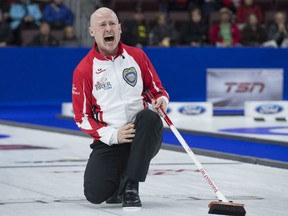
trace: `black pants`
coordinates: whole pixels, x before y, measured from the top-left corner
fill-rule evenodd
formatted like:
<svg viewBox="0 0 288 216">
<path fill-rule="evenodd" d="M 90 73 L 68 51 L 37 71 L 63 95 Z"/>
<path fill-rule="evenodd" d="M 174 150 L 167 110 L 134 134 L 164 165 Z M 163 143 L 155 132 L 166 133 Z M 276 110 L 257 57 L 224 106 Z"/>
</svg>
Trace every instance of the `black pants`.
<svg viewBox="0 0 288 216">
<path fill-rule="evenodd" d="M 118 144 L 110 146 L 99 141 L 95 141 L 91 146 L 93 150 L 88 161 L 84 175 L 84 193 L 88 201 L 97 204 L 101 203 L 109 198 L 118 189 L 122 175 L 124 175 L 132 180 L 141 182 L 145 181 L 151 159 L 157 154 L 161 146 L 163 130 L 163 124 L 158 114 L 150 110 L 143 110 L 137 114 L 135 122 L 135 136 L 131 144 Z"/>
</svg>

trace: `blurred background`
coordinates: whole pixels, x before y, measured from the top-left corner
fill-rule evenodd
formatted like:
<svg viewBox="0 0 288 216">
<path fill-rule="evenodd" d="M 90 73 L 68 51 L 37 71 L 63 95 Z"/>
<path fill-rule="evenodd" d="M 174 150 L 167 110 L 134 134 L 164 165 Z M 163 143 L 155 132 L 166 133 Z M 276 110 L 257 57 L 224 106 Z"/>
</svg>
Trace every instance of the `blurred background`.
<svg viewBox="0 0 288 216">
<path fill-rule="evenodd" d="M 0 0 L 0 7 L 0 105 L 0 109 L 13 109 L 17 106 L 57 106 L 60 110 L 61 102 L 71 102 L 71 86 L 73 70 L 79 62 L 91 48 L 93 41 L 88 32 L 90 14 L 96 9 L 103 6 L 112 8 L 117 14 L 120 20 L 123 32 L 122 41 L 129 45 L 140 47 L 147 53 L 169 93 L 172 101 L 179 101 L 212 102 L 215 113 L 243 114 L 243 110 L 245 101 L 279 101 L 288 99 L 287 77 L 288 35 L 288 26 L 286 18 L 288 6 L 288 1 L 284 0 L 153 0 L 20 0 Z"/>
</svg>

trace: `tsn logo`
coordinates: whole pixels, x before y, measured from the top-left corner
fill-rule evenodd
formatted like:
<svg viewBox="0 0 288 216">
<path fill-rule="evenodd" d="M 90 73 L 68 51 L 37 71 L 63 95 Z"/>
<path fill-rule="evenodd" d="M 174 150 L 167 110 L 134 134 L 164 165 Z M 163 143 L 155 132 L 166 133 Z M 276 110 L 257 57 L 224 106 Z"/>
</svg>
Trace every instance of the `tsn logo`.
<svg viewBox="0 0 288 216">
<path fill-rule="evenodd" d="M 228 93 L 249 93 L 256 92 L 260 93 L 263 92 L 265 88 L 265 84 L 261 82 L 227 82 L 226 81 L 225 86 L 227 86 L 226 91 Z"/>
</svg>

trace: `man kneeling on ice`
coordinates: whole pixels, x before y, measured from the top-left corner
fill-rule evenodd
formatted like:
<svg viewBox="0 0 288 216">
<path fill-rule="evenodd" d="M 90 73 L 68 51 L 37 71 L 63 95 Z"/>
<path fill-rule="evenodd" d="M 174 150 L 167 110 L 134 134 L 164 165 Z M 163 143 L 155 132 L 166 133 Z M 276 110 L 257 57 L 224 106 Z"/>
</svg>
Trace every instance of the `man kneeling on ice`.
<svg viewBox="0 0 288 216">
<path fill-rule="evenodd" d="M 84 193 L 88 201 L 97 204 L 104 202 L 109 203 L 122 203 L 123 208 L 137 208 L 142 206 L 138 191 L 138 184 L 145 181 L 151 160 L 159 151 L 162 139 L 163 124 L 156 110 L 161 106 L 165 111 L 168 103 L 168 95 L 163 87 L 155 70 L 149 59 L 141 49 L 128 46 L 120 42 L 121 26 L 116 15 L 110 8 L 98 8 L 91 16 L 89 31 L 95 42 L 92 48 L 75 69 L 73 76 L 73 85 L 72 89 L 74 114 L 76 123 L 80 129 L 94 138 L 94 142 L 90 145 L 92 152 L 88 161 L 84 175 Z M 155 98 L 152 102 L 153 111 L 149 110 L 144 92 L 149 90 Z"/>
</svg>

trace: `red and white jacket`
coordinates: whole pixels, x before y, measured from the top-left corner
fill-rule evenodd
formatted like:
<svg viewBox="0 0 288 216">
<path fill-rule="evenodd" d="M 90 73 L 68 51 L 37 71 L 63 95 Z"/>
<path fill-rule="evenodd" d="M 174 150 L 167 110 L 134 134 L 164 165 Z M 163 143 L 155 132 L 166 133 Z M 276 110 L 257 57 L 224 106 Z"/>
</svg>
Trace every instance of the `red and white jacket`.
<svg viewBox="0 0 288 216">
<path fill-rule="evenodd" d="M 118 52 L 116 56 L 106 57 L 97 52 L 96 44 L 77 66 L 73 75 L 72 100 L 73 104 L 74 116 L 76 123 L 81 130 L 90 135 L 96 140 L 99 140 L 109 145 L 118 143 L 117 135 L 119 128 L 129 122 L 133 122 L 137 113 L 147 107 L 147 103 L 144 94 L 145 90 L 150 90 L 156 99 L 160 97 L 164 98 L 168 105 L 168 95 L 162 85 L 156 72 L 149 59 L 141 49 L 125 45 L 120 42 Z"/>
</svg>

